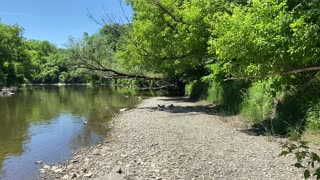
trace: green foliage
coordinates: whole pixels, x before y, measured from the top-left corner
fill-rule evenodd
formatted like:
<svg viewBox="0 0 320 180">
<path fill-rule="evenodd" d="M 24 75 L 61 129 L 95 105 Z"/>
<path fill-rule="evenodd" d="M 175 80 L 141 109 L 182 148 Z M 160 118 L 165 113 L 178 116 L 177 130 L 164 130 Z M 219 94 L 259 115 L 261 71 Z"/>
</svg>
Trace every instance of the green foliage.
<svg viewBox="0 0 320 180">
<path fill-rule="evenodd" d="M 210 102 L 215 103 L 222 106 L 224 110 L 227 114 L 235 114 L 239 113 L 241 105 L 243 101 L 243 94 L 251 83 L 244 81 L 237 81 L 217 82 L 213 81 L 212 83 L 211 81 L 208 91 L 208 95 L 207 100 Z"/>
<path fill-rule="evenodd" d="M 208 87 L 209 87 L 208 83 L 198 80 L 199 81 L 195 80 L 196 81 L 190 82 L 190 83 L 186 85 L 185 90 L 186 94 L 190 96 L 191 99 L 196 100 L 205 100 L 207 97 Z"/>
<path fill-rule="evenodd" d="M 248 121 L 257 124 L 267 119 L 269 119 L 272 112 L 273 104 L 273 96 L 271 91 L 270 93 L 270 86 L 272 85 L 272 81 L 268 80 L 270 81 L 260 81 L 254 82 L 244 95 L 243 100 L 241 107 L 241 114 L 247 122 Z"/>
<path fill-rule="evenodd" d="M 308 143 L 304 141 L 297 141 L 296 143 L 292 142 L 287 142 L 282 145 L 283 150 L 280 154 L 279 156 L 283 156 L 292 155 L 295 157 L 297 162 L 294 165 L 294 167 L 303 169 L 304 171 L 304 178 L 308 179 L 309 178 L 313 177 L 317 179 L 318 180 L 320 179 L 320 158 L 318 154 L 310 150 L 309 146 L 307 145 Z"/>
<path fill-rule="evenodd" d="M 223 104 L 223 92 L 222 83 L 217 82 L 213 81 L 212 83 L 211 81 L 208 91 L 208 95 L 207 100 L 210 102 L 217 104 Z"/>
<path fill-rule="evenodd" d="M 144 70 L 158 73 L 162 73 L 172 81 L 185 81 L 199 79 L 208 72 L 203 69 L 207 63 L 213 61 L 207 55 L 207 41 L 210 35 L 209 29 L 211 25 L 207 22 L 211 19 L 213 13 L 217 8 L 212 1 L 201 1 L 197 0 L 179 1 L 166 0 L 160 1 L 129 0 L 134 10 L 134 20 L 132 26 L 132 30 L 129 34 L 118 55 L 127 69 L 132 71 L 143 72 Z"/>
<path fill-rule="evenodd" d="M 315 131 L 319 131 L 320 129 L 320 102 L 315 102 L 317 103 L 311 103 L 309 109 L 307 110 L 305 120 L 306 120 L 307 128 L 312 130 Z"/>
<path fill-rule="evenodd" d="M 212 22 L 212 35 L 209 42 L 210 46 L 210 52 L 219 56 L 219 62 L 223 68 L 223 72 L 228 76 L 238 77 L 241 76 L 258 75 L 289 70 L 295 67 L 301 67 L 319 64 L 319 18 L 314 17 L 312 21 L 308 21 L 306 14 L 311 13 L 320 14 L 315 5 L 318 4 L 315 0 L 312 5 L 304 5 L 303 2 L 289 12 L 286 1 L 258 0 L 254 0 L 253 3 L 247 6 L 234 6 L 231 17 L 228 13 L 216 13 L 215 18 Z"/>
<path fill-rule="evenodd" d="M 0 22 L 0 87 L 7 86 L 18 85 L 24 82 L 26 78 L 28 78 L 30 74 L 29 69 L 30 71 L 30 59 L 26 51 L 26 47 L 22 35 L 22 29 L 18 26 L 13 26 L 5 25 Z"/>
</svg>

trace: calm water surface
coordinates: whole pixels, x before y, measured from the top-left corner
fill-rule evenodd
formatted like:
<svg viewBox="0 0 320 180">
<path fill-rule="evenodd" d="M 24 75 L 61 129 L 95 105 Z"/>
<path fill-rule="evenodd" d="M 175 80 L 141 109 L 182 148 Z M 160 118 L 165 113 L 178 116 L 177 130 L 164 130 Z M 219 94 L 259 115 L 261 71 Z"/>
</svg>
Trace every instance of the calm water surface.
<svg viewBox="0 0 320 180">
<path fill-rule="evenodd" d="M 36 165 L 35 161 L 41 160 L 47 164 L 64 161 L 69 158 L 72 153 L 82 147 L 86 147 L 94 145 L 101 141 L 106 134 L 108 130 L 105 126 L 114 114 L 118 112 L 120 108 L 134 107 L 139 101 L 132 91 L 107 87 L 77 86 L 33 86 L 24 88 L 11 97 L 0 97 L 0 179 L 36 179 L 39 174 L 38 170 L 43 165 Z M 86 126 L 82 122 L 87 122 Z"/>
</svg>

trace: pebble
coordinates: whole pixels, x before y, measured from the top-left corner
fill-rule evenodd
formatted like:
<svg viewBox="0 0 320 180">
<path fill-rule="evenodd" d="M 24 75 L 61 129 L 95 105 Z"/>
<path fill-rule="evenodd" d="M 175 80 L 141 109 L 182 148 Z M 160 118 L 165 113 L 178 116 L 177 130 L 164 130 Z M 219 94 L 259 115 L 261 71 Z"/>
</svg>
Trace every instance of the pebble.
<svg viewBox="0 0 320 180">
<path fill-rule="evenodd" d="M 162 97 L 145 99 L 138 107 L 125 113 L 121 113 L 111 121 L 108 127 L 112 127 L 112 131 L 106 138 L 105 143 L 100 144 L 95 147 L 84 149 L 79 152 L 66 164 L 61 169 L 64 171 L 54 174 L 49 174 L 52 180 L 57 175 L 61 180 L 66 176 L 64 172 L 68 172 L 69 179 L 83 179 L 97 177 L 102 180 L 112 177 L 117 177 L 117 179 L 140 179 L 142 180 L 151 178 L 160 180 L 179 179 L 255 179 L 263 180 L 272 179 L 303 179 L 303 174 L 291 166 L 294 160 L 285 157 L 277 158 L 280 151 L 279 144 L 267 142 L 263 137 L 252 136 L 234 128 L 227 122 L 229 119 L 222 121 L 220 119 L 228 118 L 233 121 L 238 117 L 219 117 L 215 115 L 209 115 L 201 111 L 202 105 L 185 101 L 175 101 Z M 174 104 L 175 112 L 163 111 L 149 111 L 150 107 L 154 107 L 158 104 L 166 104 L 164 105 Z"/>
<path fill-rule="evenodd" d="M 56 166 L 52 166 L 51 169 L 51 171 L 54 171 L 58 169 L 58 167 Z"/>
<path fill-rule="evenodd" d="M 36 161 L 35 164 L 43 164 L 43 161 L 39 160 L 40 161 Z"/>
<path fill-rule="evenodd" d="M 93 173 L 88 173 L 83 176 L 89 178 L 93 176 Z"/>
</svg>

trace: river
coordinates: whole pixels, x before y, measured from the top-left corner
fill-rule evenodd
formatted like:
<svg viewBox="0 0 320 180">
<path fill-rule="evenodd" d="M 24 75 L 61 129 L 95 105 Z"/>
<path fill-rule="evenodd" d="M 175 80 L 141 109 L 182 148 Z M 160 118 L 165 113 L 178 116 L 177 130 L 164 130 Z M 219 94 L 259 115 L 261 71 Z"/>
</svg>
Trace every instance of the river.
<svg viewBox="0 0 320 180">
<path fill-rule="evenodd" d="M 119 89 L 110 87 L 100 86 L 29 86 L 21 89 L 14 95 L 9 97 L 0 97 L 0 179 L 36 179 L 39 175 L 38 169 L 43 166 L 35 163 L 37 161 L 42 161 L 47 164 L 66 161 L 74 152 L 84 147 L 89 147 L 96 144 L 104 138 L 108 131 L 107 125 L 111 118 L 122 108 L 132 108 L 138 103 L 138 99 L 134 91 L 126 89 Z"/>
</svg>

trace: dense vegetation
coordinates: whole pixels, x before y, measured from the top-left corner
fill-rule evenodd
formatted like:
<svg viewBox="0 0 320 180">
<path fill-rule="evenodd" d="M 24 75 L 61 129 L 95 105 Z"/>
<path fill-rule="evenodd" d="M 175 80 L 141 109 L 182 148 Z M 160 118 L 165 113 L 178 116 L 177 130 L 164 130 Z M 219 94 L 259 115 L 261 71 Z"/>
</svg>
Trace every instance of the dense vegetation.
<svg viewBox="0 0 320 180">
<path fill-rule="evenodd" d="M 319 98 L 320 40 L 320 12 L 319 8 L 320 2 L 316 0 L 301 1 L 289 0 L 285 1 L 263 0 L 244 1 L 240 0 L 227 1 L 193 0 L 184 1 L 160 0 L 145 1 L 141 0 L 129 1 L 134 10 L 134 17 L 131 31 L 119 54 L 120 61 L 125 61 L 128 68 L 132 70 L 141 69 L 164 74 L 168 79 L 188 85 L 187 90 L 193 98 L 206 99 L 214 103 L 220 104 L 228 114 L 240 114 L 248 121 L 258 125 L 268 132 L 280 134 L 291 133 L 300 133 L 307 127 L 319 131 Z"/>
<path fill-rule="evenodd" d="M 125 25 L 106 25 L 97 33 L 90 36 L 85 32 L 84 35 L 80 40 L 75 40 L 74 38 L 70 38 L 67 48 L 58 48 L 53 44 L 47 41 L 27 40 L 22 36 L 23 30 L 21 27 L 7 25 L 0 23 L 0 88 L 6 86 L 15 86 L 20 85 L 23 83 L 44 84 L 61 83 L 86 83 L 90 82 L 97 83 L 105 83 L 106 81 L 105 77 L 98 76 L 99 69 L 90 69 L 91 65 L 95 67 L 104 68 L 119 69 L 119 64 L 115 57 L 115 53 L 120 35 L 114 33 L 122 33 L 119 28 L 125 29 Z M 106 74 L 102 74 L 102 76 L 106 76 Z M 83 66 L 89 64 L 90 66 Z"/>
<path fill-rule="evenodd" d="M 301 133 L 307 128 L 313 131 L 319 131 L 320 127 L 320 93 L 319 88 L 320 52 L 320 1 L 316 0 L 299 1 L 295 0 L 227 0 L 212 1 L 208 0 L 187 0 L 183 1 L 163 0 L 128 0 L 134 11 L 132 23 L 128 24 L 107 24 L 95 34 L 89 36 L 86 32 L 80 40 L 70 38 L 67 49 L 60 49 L 46 41 L 26 40 L 21 36 L 22 27 L 0 24 L 0 86 L 7 86 L 25 83 L 53 83 L 64 82 L 69 83 L 92 82 L 100 82 L 131 85 L 138 84 L 145 86 L 158 83 L 154 80 L 164 79 L 167 83 L 174 84 L 182 90 L 186 84 L 186 89 L 192 98 L 203 99 L 221 105 L 226 114 L 241 114 L 246 121 L 257 125 L 267 132 L 276 134 Z"/>
</svg>

